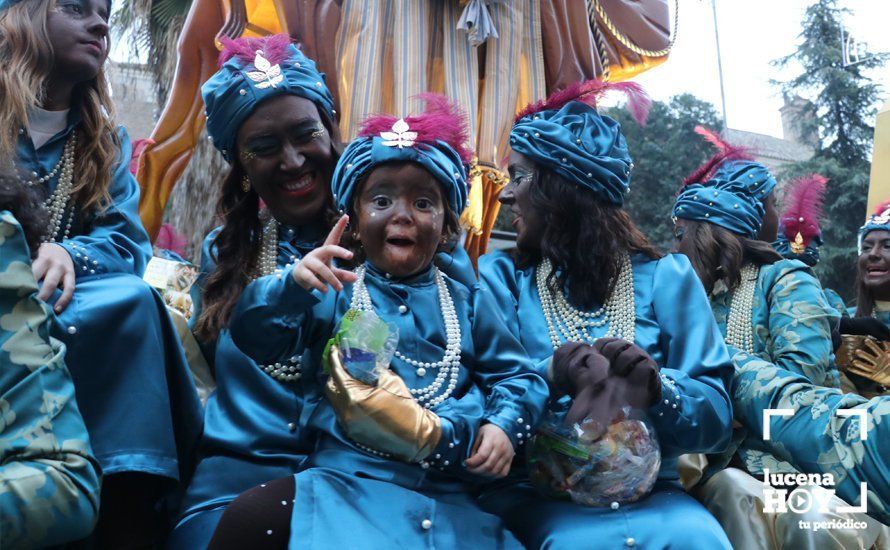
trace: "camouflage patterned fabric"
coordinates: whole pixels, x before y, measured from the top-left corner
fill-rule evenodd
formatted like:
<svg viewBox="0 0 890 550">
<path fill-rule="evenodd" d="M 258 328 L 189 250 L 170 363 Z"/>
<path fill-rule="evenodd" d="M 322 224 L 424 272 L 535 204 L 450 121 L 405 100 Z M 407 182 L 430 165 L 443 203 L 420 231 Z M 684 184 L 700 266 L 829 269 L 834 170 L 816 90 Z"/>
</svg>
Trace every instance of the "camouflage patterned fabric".
<svg viewBox="0 0 890 550">
<path fill-rule="evenodd" d="M 100 469 L 92 454 L 85 426 L 74 397 L 74 386 L 64 362 L 65 346 L 49 336 L 51 315 L 46 305 L 36 298 L 37 284 L 32 273 L 28 248 L 20 225 L 7 210 L 0 213 L 0 548 L 31 548 L 63 543 L 85 537 L 92 529 L 98 513 Z"/>
</svg>

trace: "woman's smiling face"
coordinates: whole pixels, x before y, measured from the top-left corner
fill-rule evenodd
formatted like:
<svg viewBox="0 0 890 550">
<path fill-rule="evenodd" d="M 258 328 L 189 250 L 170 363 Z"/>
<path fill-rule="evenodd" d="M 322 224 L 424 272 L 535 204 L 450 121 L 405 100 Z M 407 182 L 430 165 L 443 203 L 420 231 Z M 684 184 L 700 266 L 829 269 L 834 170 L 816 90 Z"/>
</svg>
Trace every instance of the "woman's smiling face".
<svg viewBox="0 0 890 550">
<path fill-rule="evenodd" d="M 237 160 L 256 191 L 278 221 L 297 226 L 315 222 L 328 203 L 330 195 L 330 180 L 334 163 L 331 139 L 320 118 L 317 107 L 310 100 L 291 94 L 275 96 L 261 103 L 239 128 L 236 144 L 239 155 Z"/>
</svg>

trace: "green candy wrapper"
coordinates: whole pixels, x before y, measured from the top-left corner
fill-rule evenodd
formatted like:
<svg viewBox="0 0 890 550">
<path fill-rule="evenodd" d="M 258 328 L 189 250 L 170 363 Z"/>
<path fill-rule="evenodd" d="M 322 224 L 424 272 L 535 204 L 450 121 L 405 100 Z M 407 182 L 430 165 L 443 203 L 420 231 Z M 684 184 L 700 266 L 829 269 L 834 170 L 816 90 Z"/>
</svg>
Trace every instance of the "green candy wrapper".
<svg viewBox="0 0 890 550">
<path fill-rule="evenodd" d="M 342 353 L 344 366 L 351 376 L 369 385 L 376 385 L 380 370 L 388 368 L 398 344 L 398 328 L 394 325 L 383 321 L 372 311 L 349 309 L 339 322 L 334 335 L 327 343 L 323 356 L 324 372 L 330 373 L 329 356 L 331 346 L 337 345 Z"/>
</svg>

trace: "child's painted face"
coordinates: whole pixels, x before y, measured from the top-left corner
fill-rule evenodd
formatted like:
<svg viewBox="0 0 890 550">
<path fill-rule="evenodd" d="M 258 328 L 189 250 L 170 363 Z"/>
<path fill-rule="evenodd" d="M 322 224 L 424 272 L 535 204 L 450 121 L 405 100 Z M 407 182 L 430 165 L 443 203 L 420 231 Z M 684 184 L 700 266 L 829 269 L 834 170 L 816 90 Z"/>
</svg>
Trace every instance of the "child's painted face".
<svg viewBox="0 0 890 550">
<path fill-rule="evenodd" d="M 395 163 L 378 166 L 369 175 L 356 199 L 357 231 L 367 257 L 377 268 L 396 277 L 405 277 L 418 273 L 430 264 L 442 239 L 446 208 L 440 183 L 427 171 L 416 163 Z"/>
</svg>

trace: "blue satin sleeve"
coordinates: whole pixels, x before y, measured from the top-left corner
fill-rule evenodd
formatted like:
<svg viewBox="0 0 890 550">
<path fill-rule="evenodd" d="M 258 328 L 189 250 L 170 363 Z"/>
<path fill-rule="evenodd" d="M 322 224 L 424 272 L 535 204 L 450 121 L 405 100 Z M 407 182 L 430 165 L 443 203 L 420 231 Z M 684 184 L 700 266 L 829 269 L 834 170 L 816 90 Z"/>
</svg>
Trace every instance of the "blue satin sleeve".
<svg viewBox="0 0 890 550">
<path fill-rule="evenodd" d="M 710 312 L 710 306 L 705 292 L 688 259 L 679 255 L 669 255 L 658 261 L 652 282 L 653 308 L 660 330 L 660 344 L 664 357 L 661 372 L 664 399 L 649 410 L 658 433 L 663 455 L 672 457 L 685 453 L 722 451 L 731 439 L 732 408 L 728 391 L 733 370 L 723 338 Z"/>
<path fill-rule="evenodd" d="M 799 471 L 833 474 L 838 496 L 855 506 L 861 503 L 861 482 L 867 484 L 867 513 L 884 523 L 890 523 L 890 444 L 890 397 L 881 396 L 868 400 L 856 394 L 844 394 L 838 389 L 815 386 L 803 376 L 738 351 L 733 358 L 737 366 L 733 386 L 736 419 L 746 427 L 752 440 L 760 441 L 767 451 L 795 466 Z M 763 441 L 764 409 L 793 409 L 792 416 L 772 416 L 770 423 L 770 441 Z M 858 412 L 849 416 L 839 416 L 838 410 L 851 409 Z M 862 418 L 865 422 L 866 439 L 862 439 Z"/>
<path fill-rule="evenodd" d="M 242 293 L 232 314 L 229 328 L 234 342 L 239 349 L 258 364 L 276 363 L 293 356 L 305 348 L 319 343 L 309 338 L 316 316 L 314 306 L 324 300 L 333 303 L 337 296 L 330 287 L 325 295 L 315 290 L 310 292 L 302 288 L 293 278 L 293 266 L 278 274 L 261 277 L 248 284 Z M 318 319 L 328 328 L 326 333 L 330 338 L 333 328 L 333 306 L 325 319 Z"/>
<path fill-rule="evenodd" d="M 483 255 L 479 259 L 479 276 L 480 284 L 492 298 L 496 311 L 506 327 L 511 334 L 520 335 L 519 317 L 517 297 L 520 291 L 515 275 L 516 271 L 512 260 L 507 252 L 500 252 Z M 548 354 L 545 358 L 537 359 L 532 358 L 535 371 L 550 385 L 549 371 L 552 355 Z M 552 392 L 554 388 L 550 387 L 548 391 Z"/>
<path fill-rule="evenodd" d="M 823 293 L 828 304 L 837 311 L 839 316 L 842 317 L 848 316 L 846 304 L 840 295 L 832 289 L 828 288 L 823 288 Z"/>
<path fill-rule="evenodd" d="M 476 382 L 483 390 L 487 396 L 483 421 L 498 425 L 509 436 L 515 450 L 527 439 L 541 417 L 550 395 L 546 381 L 536 370 L 533 363 L 517 338 L 500 316 L 496 314 L 498 304 L 488 290 L 477 284 L 472 289 L 473 312 L 472 325 L 475 360 L 472 371 Z"/>
<path fill-rule="evenodd" d="M 119 132 L 121 147 L 117 164 L 111 176 L 109 191 L 111 201 L 107 208 L 98 210 L 90 220 L 87 231 L 82 234 L 66 239 L 60 244 L 68 251 L 74 263 L 77 279 L 105 273 L 123 273 L 134 274 L 141 277 L 152 254 L 151 243 L 138 215 L 139 185 L 129 171 L 129 163 L 132 147 L 125 130 L 120 127 Z"/>
<path fill-rule="evenodd" d="M 755 302 L 755 307 L 768 308 L 768 327 L 770 345 L 765 349 L 770 361 L 780 368 L 803 375 L 816 384 L 831 387 L 839 387 L 839 378 L 834 362 L 831 335 L 831 327 L 837 323 L 839 315 L 828 303 L 820 284 L 805 265 L 799 262 L 784 261 L 773 265 L 772 277 L 763 277 L 759 283 L 766 286 L 764 293 L 767 303 Z M 758 325 L 755 330 L 763 333 L 764 327 Z"/>
<path fill-rule="evenodd" d="M 12 548 L 34 548 L 58 545 L 88 536 L 98 516 L 100 484 L 100 467 L 92 452 L 87 431 L 76 401 L 73 381 L 65 363 L 65 345 L 50 336 L 52 314 L 45 303 L 36 298 L 37 285 L 32 272 L 28 248 L 20 225 L 8 211 L 0 213 L 0 545 Z"/>
</svg>

